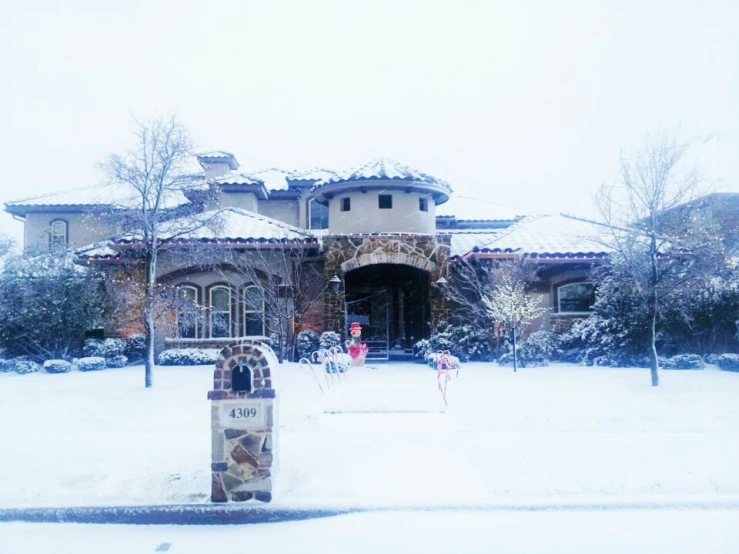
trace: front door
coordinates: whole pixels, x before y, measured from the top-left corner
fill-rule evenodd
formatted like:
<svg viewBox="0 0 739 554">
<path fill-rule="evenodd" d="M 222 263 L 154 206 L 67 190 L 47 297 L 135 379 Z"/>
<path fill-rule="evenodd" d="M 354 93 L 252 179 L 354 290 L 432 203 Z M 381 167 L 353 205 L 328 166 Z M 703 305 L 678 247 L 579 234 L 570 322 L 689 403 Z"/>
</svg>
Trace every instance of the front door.
<svg viewBox="0 0 739 554">
<path fill-rule="evenodd" d="M 345 280 L 346 286 L 345 306 L 346 310 L 346 334 L 354 321 L 362 325 L 362 338 L 369 346 L 368 359 L 413 359 L 413 343 L 428 336 L 429 326 L 429 280 L 427 272 L 409 266 L 389 264 L 377 264 L 356 269 L 347 273 Z"/>
<path fill-rule="evenodd" d="M 358 322 L 362 328 L 362 339 L 369 347 L 367 359 L 387 360 L 389 356 L 389 308 L 387 291 L 383 289 L 373 289 L 364 297 L 346 302 L 346 336 L 349 337 L 349 329 L 352 323 Z"/>
</svg>

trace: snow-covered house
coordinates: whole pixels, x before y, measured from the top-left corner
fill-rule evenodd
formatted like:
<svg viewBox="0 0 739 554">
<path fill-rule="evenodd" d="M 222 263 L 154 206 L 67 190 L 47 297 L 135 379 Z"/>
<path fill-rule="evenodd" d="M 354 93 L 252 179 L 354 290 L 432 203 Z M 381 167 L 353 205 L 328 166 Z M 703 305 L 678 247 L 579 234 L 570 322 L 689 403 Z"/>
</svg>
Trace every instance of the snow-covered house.
<svg viewBox="0 0 739 554">
<path fill-rule="evenodd" d="M 449 183 L 389 159 L 379 159 L 346 171 L 315 169 L 307 171 L 264 170 L 243 172 L 234 154 L 218 151 L 197 156 L 202 172 L 202 187 L 167 199 L 171 207 L 190 206 L 201 217 L 221 209 L 222 220 L 217 231 L 201 229 L 177 239 L 230 245 L 247 255 L 249 250 L 289 243 L 308 250 L 325 283 L 340 280 L 338 291 L 324 285 L 322 296 L 302 319 L 300 327 L 318 331 L 335 330 L 345 335 L 350 322 L 360 321 L 377 357 L 403 357 L 411 354 L 413 343 L 428 336 L 431 323 L 453 317 L 454 306 L 439 285 L 452 277 L 454 262 L 468 258 L 525 259 L 539 268 L 532 290 L 550 310 L 537 325 L 558 329 L 590 309 L 593 291 L 584 285 L 589 268 L 607 254 L 594 236 L 598 225 L 564 214 L 537 215 L 511 214 L 495 217 L 491 205 L 479 200 L 455 199 Z M 89 259 L 103 263 L 115 260 L 128 245 L 120 219 L 111 215 L 131 204 L 132 196 L 120 188 L 90 187 L 5 203 L 5 210 L 25 222 L 25 248 L 71 246 Z M 254 285 L 237 276 L 194 267 L 173 255 L 162 260 L 158 281 L 183 289 L 204 315 L 193 325 L 186 325 L 159 340 L 160 347 L 185 341 L 200 342 L 269 332 L 263 305 L 245 300 L 244 291 Z M 112 322 L 106 332 L 112 335 L 127 333 Z"/>
</svg>

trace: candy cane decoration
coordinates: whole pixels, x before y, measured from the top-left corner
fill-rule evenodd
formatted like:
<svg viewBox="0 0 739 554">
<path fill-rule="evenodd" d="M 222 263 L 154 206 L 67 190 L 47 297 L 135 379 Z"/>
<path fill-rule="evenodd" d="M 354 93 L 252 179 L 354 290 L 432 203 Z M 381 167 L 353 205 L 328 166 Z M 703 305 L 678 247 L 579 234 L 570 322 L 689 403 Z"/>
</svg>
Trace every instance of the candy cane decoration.
<svg viewBox="0 0 739 554">
<path fill-rule="evenodd" d="M 307 358 L 304 357 L 299 360 L 299 367 L 302 371 L 306 364 L 311 371 L 316 382 L 319 388 L 323 394 L 326 394 L 313 368 L 311 361 Z"/>
<path fill-rule="evenodd" d="M 450 375 L 450 371 L 455 368 L 451 360 L 449 351 L 439 351 L 437 354 L 437 383 L 439 390 L 441 393 L 446 407 L 448 408 L 448 404 L 446 396 L 447 386 L 451 378 Z M 457 365 L 456 370 L 456 376 L 459 377 L 459 368 Z M 442 376 L 443 378 L 443 385 L 442 382 Z"/>
<path fill-rule="evenodd" d="M 335 345 L 329 349 L 329 356 L 330 360 L 334 362 L 338 372 L 341 373 L 346 373 L 348 370 L 348 366 L 344 358 L 343 348 L 339 345 Z"/>
</svg>

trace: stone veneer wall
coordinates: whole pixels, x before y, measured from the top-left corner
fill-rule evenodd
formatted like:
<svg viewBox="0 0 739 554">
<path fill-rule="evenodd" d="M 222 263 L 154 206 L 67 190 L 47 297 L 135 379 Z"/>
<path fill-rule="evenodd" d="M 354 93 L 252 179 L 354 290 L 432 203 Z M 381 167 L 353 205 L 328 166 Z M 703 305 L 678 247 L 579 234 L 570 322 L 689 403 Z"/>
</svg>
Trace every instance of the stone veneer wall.
<svg viewBox="0 0 739 554">
<path fill-rule="evenodd" d="M 215 502 L 244 501 L 254 498 L 270 502 L 274 469 L 274 454 L 277 428 L 276 417 L 275 391 L 272 386 L 273 367 L 277 362 L 273 352 L 263 345 L 243 343 L 226 346 L 220 354 L 215 367 L 213 390 L 208 392 L 208 398 L 211 402 L 212 454 L 211 464 L 212 478 L 211 500 Z M 266 412 L 264 426 L 255 428 L 223 428 L 220 417 L 221 401 L 240 399 L 265 399 L 264 408 Z M 235 366 L 243 361 L 251 371 L 251 392 L 232 392 L 232 372 Z"/>
<path fill-rule="evenodd" d="M 450 248 L 451 236 L 447 234 L 433 235 L 417 235 L 394 234 L 390 235 L 344 235 L 329 236 L 324 239 L 324 273 L 327 281 L 337 274 L 341 279 L 349 271 L 370 265 L 383 264 L 399 264 L 412 266 L 427 271 L 430 289 L 430 308 L 432 323 L 448 319 L 452 310 L 452 303 L 439 295 L 434 284 L 441 276 L 449 280 Z M 337 331 L 345 335 L 345 293 L 342 289 L 336 294 L 326 293 L 324 305 L 324 329 Z"/>
</svg>

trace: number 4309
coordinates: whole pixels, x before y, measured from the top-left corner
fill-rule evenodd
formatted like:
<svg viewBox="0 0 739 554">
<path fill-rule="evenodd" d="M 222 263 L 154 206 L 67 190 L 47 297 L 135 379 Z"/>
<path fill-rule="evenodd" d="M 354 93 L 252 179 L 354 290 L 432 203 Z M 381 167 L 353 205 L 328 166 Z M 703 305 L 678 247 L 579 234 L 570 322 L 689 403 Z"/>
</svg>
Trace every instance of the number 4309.
<svg viewBox="0 0 739 554">
<path fill-rule="evenodd" d="M 253 407 L 251 408 L 237 408 L 230 411 L 229 416 L 234 419 L 249 418 L 255 417 L 257 413 L 257 409 Z"/>
</svg>

